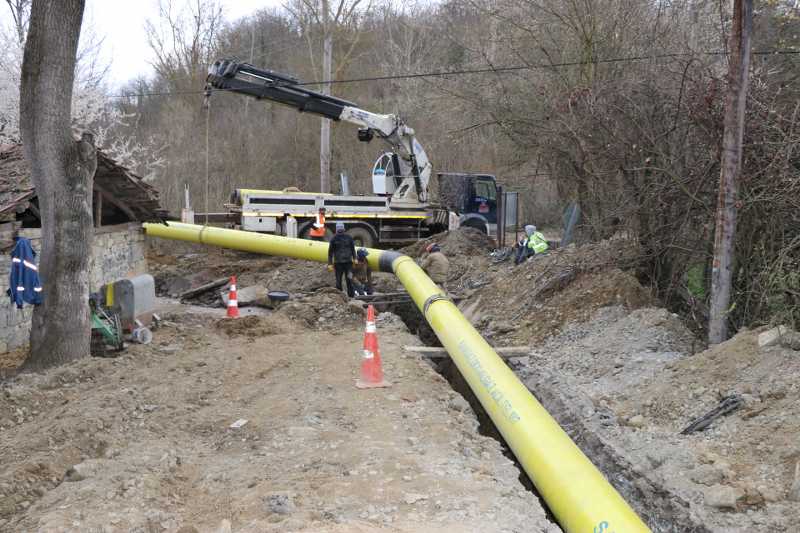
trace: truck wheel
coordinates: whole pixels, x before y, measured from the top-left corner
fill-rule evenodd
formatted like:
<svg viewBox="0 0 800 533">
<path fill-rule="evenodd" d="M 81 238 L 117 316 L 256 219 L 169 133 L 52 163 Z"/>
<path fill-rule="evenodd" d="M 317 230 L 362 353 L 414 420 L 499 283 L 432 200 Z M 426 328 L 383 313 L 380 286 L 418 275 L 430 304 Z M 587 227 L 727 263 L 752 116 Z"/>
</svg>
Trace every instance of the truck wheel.
<svg viewBox="0 0 800 533">
<path fill-rule="evenodd" d="M 469 219 L 459 225 L 462 227 L 467 227 L 476 229 L 488 235 L 488 229 L 487 224 L 483 222 L 475 219 Z"/>
<path fill-rule="evenodd" d="M 346 233 L 352 237 L 355 242 L 356 246 L 368 248 L 373 247 L 375 243 L 375 239 L 372 232 L 367 228 L 355 226 L 347 230 Z"/>
</svg>

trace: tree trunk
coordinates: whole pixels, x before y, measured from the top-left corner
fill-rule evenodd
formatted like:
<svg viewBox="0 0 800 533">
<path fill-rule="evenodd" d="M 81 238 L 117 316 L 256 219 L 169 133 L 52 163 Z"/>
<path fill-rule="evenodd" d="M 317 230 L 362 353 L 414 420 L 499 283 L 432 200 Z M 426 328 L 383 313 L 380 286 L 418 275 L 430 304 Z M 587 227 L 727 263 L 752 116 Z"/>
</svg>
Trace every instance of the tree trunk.
<svg viewBox="0 0 800 533">
<path fill-rule="evenodd" d="M 25 364 L 26 369 L 38 369 L 63 363 L 89 354 L 90 324 L 88 305 L 89 279 L 89 261 L 93 234 L 91 204 L 93 178 L 97 163 L 92 136 L 84 133 L 81 141 L 75 142 L 71 132 L 71 102 L 77 51 L 85 0 L 33 0 L 28 33 L 23 60 L 20 93 L 20 121 L 25 155 L 29 162 L 42 216 L 42 248 L 39 267 L 45 302 L 34 310 L 31 337 L 31 354 Z"/>
<path fill-rule="evenodd" d="M 320 151 L 320 192 L 326 193 L 330 193 L 330 171 L 331 149 L 331 121 L 326 118 L 321 118 Z M 326 0 L 322 0 L 323 20 L 323 46 L 322 69 L 322 81 L 327 81 L 331 79 L 332 69 L 333 38 L 330 17 L 329 2 Z M 322 93 L 328 95 L 332 92 L 329 84 L 323 84 L 321 90 Z"/>
<path fill-rule="evenodd" d="M 716 220 L 709 315 L 709 344 L 718 344 L 728 339 L 728 314 L 730 306 L 733 271 L 738 184 L 741 165 L 745 110 L 749 73 L 753 4 L 752 0 L 734 0 L 734 14 L 730 45 L 728 91 L 726 102 L 720 182 Z"/>
</svg>

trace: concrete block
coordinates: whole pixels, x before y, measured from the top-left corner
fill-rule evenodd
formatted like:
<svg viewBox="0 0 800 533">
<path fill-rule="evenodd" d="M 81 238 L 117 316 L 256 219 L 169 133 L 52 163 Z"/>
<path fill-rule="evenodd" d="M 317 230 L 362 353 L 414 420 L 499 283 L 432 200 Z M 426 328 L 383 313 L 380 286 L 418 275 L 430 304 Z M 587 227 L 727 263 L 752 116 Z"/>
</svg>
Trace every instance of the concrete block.
<svg viewBox="0 0 800 533">
<path fill-rule="evenodd" d="M 762 348 L 780 344 L 788 347 L 792 347 L 800 341 L 800 335 L 796 332 L 784 325 L 781 325 L 761 333 L 758 337 L 758 345 Z"/>
<path fill-rule="evenodd" d="M 738 488 L 724 485 L 715 485 L 704 490 L 704 500 L 706 505 L 717 508 L 728 509 L 735 509 L 738 501 L 744 497 L 744 491 Z"/>
</svg>

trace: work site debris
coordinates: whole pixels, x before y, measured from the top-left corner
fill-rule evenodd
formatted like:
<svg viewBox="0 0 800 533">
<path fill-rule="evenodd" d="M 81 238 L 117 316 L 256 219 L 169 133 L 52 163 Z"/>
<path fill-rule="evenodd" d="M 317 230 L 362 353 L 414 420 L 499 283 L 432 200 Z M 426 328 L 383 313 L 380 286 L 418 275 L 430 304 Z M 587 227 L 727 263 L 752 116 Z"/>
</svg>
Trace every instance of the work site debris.
<svg viewBox="0 0 800 533">
<path fill-rule="evenodd" d="M 716 408 L 692 421 L 687 427 L 679 433 L 683 435 L 687 435 L 695 432 L 702 431 L 710 426 L 716 419 L 729 414 L 740 408 L 744 403 L 743 399 L 739 395 L 735 394 L 724 397 Z"/>
<path fill-rule="evenodd" d="M 196 296 L 220 287 L 227 285 L 229 282 L 229 278 L 220 278 L 213 281 L 202 285 L 198 287 L 186 291 L 179 295 L 179 300 L 184 300 L 192 298 Z"/>
</svg>

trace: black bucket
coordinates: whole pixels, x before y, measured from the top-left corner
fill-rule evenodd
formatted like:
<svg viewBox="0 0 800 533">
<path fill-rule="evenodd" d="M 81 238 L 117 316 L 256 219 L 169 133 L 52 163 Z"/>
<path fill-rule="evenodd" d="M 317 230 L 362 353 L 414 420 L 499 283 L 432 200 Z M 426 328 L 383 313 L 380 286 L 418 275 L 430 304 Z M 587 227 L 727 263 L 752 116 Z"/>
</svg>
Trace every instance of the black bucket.
<svg viewBox="0 0 800 533">
<path fill-rule="evenodd" d="M 288 300 L 290 296 L 288 292 L 282 291 L 270 291 L 266 294 L 272 304 L 283 302 Z"/>
</svg>

